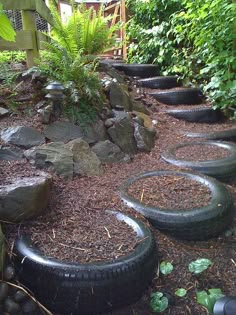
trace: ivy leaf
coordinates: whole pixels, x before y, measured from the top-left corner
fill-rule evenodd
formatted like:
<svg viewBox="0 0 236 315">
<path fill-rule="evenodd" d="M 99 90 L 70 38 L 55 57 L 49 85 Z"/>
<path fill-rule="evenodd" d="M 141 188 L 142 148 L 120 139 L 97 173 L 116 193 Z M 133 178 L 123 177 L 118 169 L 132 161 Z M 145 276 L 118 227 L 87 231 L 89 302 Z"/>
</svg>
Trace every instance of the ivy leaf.
<svg viewBox="0 0 236 315">
<path fill-rule="evenodd" d="M 175 295 L 179 297 L 183 297 L 187 294 L 187 290 L 183 288 L 179 288 L 175 291 Z"/>
<path fill-rule="evenodd" d="M 197 303 L 198 303 L 204 306 L 208 310 L 210 314 L 213 314 L 213 308 L 216 301 L 220 298 L 224 296 L 221 290 L 222 289 L 210 289 L 208 290 L 209 294 L 205 291 L 201 291 L 196 293 L 197 297 Z"/>
<path fill-rule="evenodd" d="M 162 292 L 154 292 L 156 293 L 152 293 L 151 296 L 150 307 L 151 307 L 153 312 L 159 313 L 162 312 L 168 308 L 168 301 L 167 297 L 164 296 Z"/>
<path fill-rule="evenodd" d="M 172 272 L 174 268 L 172 264 L 170 262 L 162 261 L 160 265 L 160 270 L 163 275 L 167 275 L 171 273 Z"/>
<path fill-rule="evenodd" d="M 207 269 L 208 269 L 209 266 L 212 265 L 212 262 L 208 259 L 201 258 L 203 259 L 198 259 L 194 261 L 189 264 L 188 268 L 191 273 L 198 274 L 202 272 Z"/>
</svg>

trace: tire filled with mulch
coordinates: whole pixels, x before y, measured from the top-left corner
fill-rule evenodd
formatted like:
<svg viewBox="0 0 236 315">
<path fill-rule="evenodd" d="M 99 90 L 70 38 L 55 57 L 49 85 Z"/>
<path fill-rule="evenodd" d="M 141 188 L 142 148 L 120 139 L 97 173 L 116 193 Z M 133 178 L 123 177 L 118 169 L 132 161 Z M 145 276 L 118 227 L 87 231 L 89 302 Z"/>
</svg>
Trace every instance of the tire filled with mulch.
<svg viewBox="0 0 236 315">
<path fill-rule="evenodd" d="M 127 179 L 120 188 L 120 197 L 126 204 L 142 214 L 158 229 L 180 239 L 189 240 L 204 240 L 217 235 L 222 232 L 231 221 L 233 214 L 233 200 L 231 195 L 224 185 L 212 178 L 196 173 L 180 171 L 171 171 L 163 170 L 161 171 L 154 171 L 142 173 Z"/>
<path fill-rule="evenodd" d="M 22 235 L 16 239 L 13 251 L 15 268 L 19 280 L 37 296 L 38 300 L 52 311 L 61 314 L 97 314 L 114 310 L 137 301 L 142 295 L 152 280 L 157 263 L 156 246 L 151 232 L 147 226 L 139 220 L 115 211 L 109 211 L 104 214 L 91 213 L 89 218 L 78 225 L 78 221 L 66 217 L 62 224 L 55 222 L 53 226 L 46 225 L 49 231 L 34 230 L 31 235 Z"/>
</svg>

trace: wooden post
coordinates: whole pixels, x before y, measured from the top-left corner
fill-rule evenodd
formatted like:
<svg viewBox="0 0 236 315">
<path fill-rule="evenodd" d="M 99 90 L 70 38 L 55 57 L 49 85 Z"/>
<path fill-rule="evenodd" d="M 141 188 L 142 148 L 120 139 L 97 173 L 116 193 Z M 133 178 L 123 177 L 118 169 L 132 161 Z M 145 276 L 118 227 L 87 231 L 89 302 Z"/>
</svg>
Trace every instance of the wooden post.
<svg viewBox="0 0 236 315">
<path fill-rule="evenodd" d="M 35 58 L 39 58 L 39 52 L 37 40 L 37 36 L 36 31 L 37 31 L 35 19 L 35 11 L 23 10 L 21 12 L 22 17 L 23 29 L 24 30 L 30 30 L 32 35 L 32 42 L 33 46 L 32 49 L 30 49 L 26 51 L 27 55 L 27 67 L 29 68 L 34 66 L 35 64 L 34 60 Z"/>
<path fill-rule="evenodd" d="M 125 61 L 127 57 L 127 53 L 126 38 L 126 31 L 125 29 L 126 25 L 123 25 L 121 31 L 121 38 L 123 42 L 122 45 L 122 52 L 123 58 Z M 120 7 L 121 5 L 120 9 L 121 21 L 124 23 L 126 23 L 126 11 L 125 0 L 121 0 Z"/>
</svg>

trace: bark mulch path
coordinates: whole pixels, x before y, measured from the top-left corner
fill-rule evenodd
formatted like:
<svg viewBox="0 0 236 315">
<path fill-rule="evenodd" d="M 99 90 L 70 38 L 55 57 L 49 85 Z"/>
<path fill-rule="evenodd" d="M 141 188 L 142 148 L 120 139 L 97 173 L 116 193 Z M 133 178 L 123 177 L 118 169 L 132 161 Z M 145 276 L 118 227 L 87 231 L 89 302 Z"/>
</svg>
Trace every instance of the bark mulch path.
<svg viewBox="0 0 236 315">
<path fill-rule="evenodd" d="M 46 225 L 51 228 L 51 232 L 47 230 L 48 236 L 56 237 L 52 240 L 57 241 L 58 234 L 52 231 L 52 226 L 64 233 L 66 228 L 65 221 L 73 220 L 73 227 L 77 226 L 79 234 L 84 228 L 92 232 L 87 234 L 98 236 L 97 225 L 107 209 L 117 210 L 138 217 L 149 225 L 147 221 L 138 213 L 124 205 L 120 199 L 117 192 L 119 187 L 124 180 L 131 176 L 145 171 L 160 170 L 177 170 L 178 168 L 163 161 L 160 157 L 160 153 L 176 143 L 193 141 L 179 132 L 184 129 L 190 132 L 199 130 L 206 131 L 208 126 L 209 131 L 221 129 L 233 124 L 227 121 L 222 124 L 200 125 L 178 120 L 166 114 L 161 111 L 162 105 L 149 98 L 145 102 L 152 102 L 152 119 L 158 120 L 157 128 L 159 136 L 154 148 L 150 154 L 142 153 L 137 154 L 130 163 L 122 164 L 105 165 L 105 172 L 103 176 L 85 177 L 76 177 L 71 181 L 64 180 L 54 175 L 54 186 L 50 203 L 46 214 L 36 220 L 20 225 L 9 224 L 5 226 L 9 241 L 22 231 L 35 231 L 43 233 Z M 207 311 L 196 302 L 196 291 L 220 287 L 225 295 L 236 295 L 236 220 L 234 219 L 226 234 L 222 233 L 219 237 L 206 241 L 196 242 L 180 241 L 166 235 L 152 228 L 157 244 L 160 261 L 170 261 L 174 266 L 174 271 L 166 276 L 157 275 L 144 295 L 137 303 L 118 311 L 114 311 L 111 315 L 144 315 L 153 314 L 149 305 L 151 292 L 160 291 L 170 293 L 174 298 L 173 305 L 161 314 L 168 315 L 208 315 Z M 0 182 L 7 182 L 17 175 L 22 176 L 35 172 L 26 161 L 20 162 L 11 162 L 7 163 L 0 161 L 1 168 L 0 177 Z M 0 122 L 0 129 L 15 124 L 38 126 L 36 128 L 41 129 L 37 114 L 34 114 L 33 119 L 21 114 L 10 117 L 3 117 Z M 213 261 L 213 265 L 199 277 L 192 276 L 188 270 L 188 263 L 199 258 L 207 258 Z M 179 286 L 188 290 L 187 296 L 183 298 L 174 297 L 174 292 Z M 232 183 L 228 186 L 236 201 L 236 184 Z M 101 222 L 101 229 L 100 233 L 109 238 L 107 232 L 103 226 L 105 222 Z M 115 229 L 113 225 L 108 229 L 111 235 Z M 132 240 L 130 244 L 126 239 L 126 246 L 135 246 Z M 45 242 L 49 239 L 45 236 L 41 240 Z M 85 261 L 92 258 L 84 256 Z M 66 231 L 70 236 L 70 230 Z M 101 242 L 99 246 L 105 246 Z"/>
</svg>

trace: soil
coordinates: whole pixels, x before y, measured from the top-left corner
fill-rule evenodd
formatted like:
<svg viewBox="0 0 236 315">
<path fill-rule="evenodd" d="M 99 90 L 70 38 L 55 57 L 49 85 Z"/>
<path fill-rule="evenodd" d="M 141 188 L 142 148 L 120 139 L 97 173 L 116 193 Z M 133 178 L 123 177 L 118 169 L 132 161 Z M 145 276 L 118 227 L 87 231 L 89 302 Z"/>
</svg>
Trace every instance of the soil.
<svg viewBox="0 0 236 315">
<path fill-rule="evenodd" d="M 230 150 L 225 149 L 225 148 L 213 145 L 203 144 L 192 144 L 194 145 L 189 145 L 179 148 L 175 151 L 175 155 L 177 159 L 189 160 L 196 161 L 201 161 L 216 160 L 225 158 L 230 156 L 231 154 Z"/>
<path fill-rule="evenodd" d="M 128 190 L 129 194 L 146 205 L 154 206 L 159 208 L 171 210 L 185 210 L 198 207 L 203 207 L 208 205 L 211 198 L 210 191 L 208 187 L 194 180 L 189 179 L 185 177 L 167 175 L 163 176 L 153 176 L 148 178 L 142 179 L 136 181 L 130 186 Z"/>
<path fill-rule="evenodd" d="M 185 130 L 191 132 L 220 130 L 231 127 L 233 123 L 228 121 L 218 124 L 199 124 L 187 122 L 173 118 L 161 111 L 164 106 L 147 95 L 145 101 L 150 110 L 152 119 L 158 122 L 156 126 L 158 134 L 154 149 L 149 154 L 141 153 L 137 154 L 130 163 L 105 165 L 105 172 L 103 176 L 83 177 L 76 177 L 70 182 L 53 175 L 54 183 L 50 204 L 46 215 L 20 225 L 14 224 L 4 224 L 4 229 L 6 233 L 9 246 L 14 237 L 23 231 L 28 232 L 36 231 L 43 234 L 44 230 L 53 237 L 53 231 L 49 232 L 50 226 L 61 230 L 71 236 L 70 226 L 63 224 L 64 220 L 72 220 L 74 225 L 78 224 L 78 229 L 85 228 L 98 238 L 102 233 L 105 238 L 109 238 L 103 221 L 100 228 L 95 230 L 94 224 L 98 225 L 106 210 L 111 209 L 120 211 L 125 214 L 129 214 L 142 220 L 152 229 L 158 248 L 159 261 L 171 261 L 175 268 L 172 273 L 166 276 L 160 275 L 157 270 L 157 275 L 148 289 L 138 302 L 121 310 L 112 312 L 112 315 L 143 315 L 154 314 L 149 306 L 151 293 L 158 291 L 169 294 L 172 298 L 169 308 L 161 314 L 166 315 L 207 315 L 208 311 L 196 302 L 196 291 L 205 290 L 212 288 L 220 288 L 225 295 L 236 295 L 236 218 L 224 233 L 216 238 L 200 242 L 180 241 L 168 236 L 155 229 L 138 213 L 124 205 L 118 195 L 118 189 L 124 179 L 141 172 L 155 170 L 179 169 L 163 161 L 159 154 L 169 147 L 181 142 L 193 141 L 179 132 Z M 0 129 L 14 125 L 27 125 L 41 130 L 42 126 L 36 111 L 28 108 L 25 103 L 18 107 L 18 111 L 9 116 L 0 119 Z M 0 182 L 4 183 L 10 181 L 16 176 L 24 176 L 34 170 L 26 161 L 20 162 L 6 162 L 0 161 L 1 169 Z M 192 275 L 188 270 L 188 264 L 199 258 L 209 258 L 214 264 L 206 271 L 197 277 Z M 187 289 L 187 295 L 183 298 L 176 297 L 174 293 L 176 289 L 181 287 Z M 236 183 L 231 183 L 228 187 L 236 201 Z M 130 243 L 123 239 L 117 242 L 125 242 L 127 246 L 135 246 L 132 240 Z M 114 235 L 114 226 L 108 228 L 110 235 Z M 189 195 L 194 195 L 195 191 L 189 191 Z M 126 238 L 131 237 L 128 231 Z M 55 234 L 55 242 L 59 235 Z M 45 243 L 48 239 L 44 235 Z M 65 244 L 65 238 L 61 243 Z"/>
</svg>

